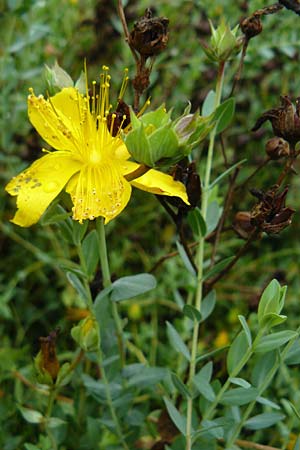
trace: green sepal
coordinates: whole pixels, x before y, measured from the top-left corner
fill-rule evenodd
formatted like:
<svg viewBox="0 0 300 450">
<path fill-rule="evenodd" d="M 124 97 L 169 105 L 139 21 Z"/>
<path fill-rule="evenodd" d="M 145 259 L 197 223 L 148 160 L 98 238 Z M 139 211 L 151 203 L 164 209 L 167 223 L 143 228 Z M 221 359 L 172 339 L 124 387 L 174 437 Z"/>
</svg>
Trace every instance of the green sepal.
<svg viewBox="0 0 300 450">
<path fill-rule="evenodd" d="M 34 359 L 34 365 L 36 378 L 38 383 L 50 386 L 53 386 L 54 383 L 52 378 L 49 372 L 44 369 L 42 365 L 43 363 L 43 358 L 42 353 L 40 350 Z"/>
<path fill-rule="evenodd" d="M 86 318 L 80 321 L 78 325 L 74 326 L 71 331 L 71 335 L 73 339 L 77 342 L 81 349 L 87 352 L 95 351 L 99 348 L 100 342 L 100 336 L 97 323 L 95 319 L 90 317 L 86 317 Z"/>
</svg>

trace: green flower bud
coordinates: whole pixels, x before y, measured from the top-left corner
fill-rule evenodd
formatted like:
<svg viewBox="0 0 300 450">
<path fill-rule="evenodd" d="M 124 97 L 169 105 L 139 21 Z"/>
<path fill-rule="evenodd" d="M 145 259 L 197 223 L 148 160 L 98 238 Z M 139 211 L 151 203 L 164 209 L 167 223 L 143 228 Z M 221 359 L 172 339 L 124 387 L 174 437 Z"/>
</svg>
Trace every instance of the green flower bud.
<svg viewBox="0 0 300 450">
<path fill-rule="evenodd" d="M 90 316 L 79 322 L 79 324 L 73 327 L 71 331 L 71 336 L 79 345 L 84 351 L 95 351 L 99 348 L 100 342 L 99 332 L 98 325 L 95 319 Z"/>
<path fill-rule="evenodd" d="M 223 19 L 216 30 L 210 20 L 211 34 L 211 39 L 209 45 L 202 41 L 201 44 L 204 51 L 210 60 L 218 62 L 224 62 L 228 60 L 240 51 L 242 44 L 242 38 L 236 36 L 239 25 L 238 25 L 233 29 L 231 30 L 227 23 Z"/>
<path fill-rule="evenodd" d="M 193 147 L 208 134 L 212 127 L 210 123 L 212 118 L 202 118 L 198 113 L 190 114 L 190 106 L 188 106 L 181 117 L 174 121 L 171 120 L 171 111 L 167 112 L 163 104 L 157 110 L 150 112 L 138 117 L 131 110 L 131 123 L 132 129 L 126 134 L 123 137 L 128 150 L 136 161 L 145 165 L 151 167 L 161 164 L 167 160 L 170 163 L 174 163 L 190 153 Z"/>
</svg>

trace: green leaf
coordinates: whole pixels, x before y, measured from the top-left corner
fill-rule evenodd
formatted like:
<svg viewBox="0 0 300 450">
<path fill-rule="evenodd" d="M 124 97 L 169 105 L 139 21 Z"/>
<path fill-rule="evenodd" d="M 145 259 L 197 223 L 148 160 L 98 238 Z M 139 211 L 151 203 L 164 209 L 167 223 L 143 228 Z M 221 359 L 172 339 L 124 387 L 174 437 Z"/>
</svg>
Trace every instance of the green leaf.
<svg viewBox="0 0 300 450">
<path fill-rule="evenodd" d="M 279 421 L 284 419 L 285 417 L 286 416 L 281 413 L 277 412 L 272 412 L 268 413 L 263 413 L 255 416 L 247 420 L 244 425 L 247 429 L 254 430 L 258 430 L 266 428 L 268 428 L 273 425 L 277 424 Z"/>
<path fill-rule="evenodd" d="M 202 317 L 201 322 L 205 321 L 211 314 L 213 312 L 216 302 L 216 292 L 215 290 L 211 290 L 205 297 L 202 302 L 201 309 L 201 315 Z"/>
<path fill-rule="evenodd" d="M 144 273 L 136 275 L 123 277 L 115 281 L 112 286 L 111 300 L 117 302 L 123 300 L 130 299 L 134 297 L 145 293 L 155 288 L 156 286 L 156 280 L 154 276 L 150 274 Z"/>
<path fill-rule="evenodd" d="M 208 420 L 203 420 L 201 424 L 201 430 L 203 433 L 207 433 L 217 439 L 223 439 L 224 437 L 224 430 L 223 426 L 216 421 Z"/>
<path fill-rule="evenodd" d="M 57 376 L 56 385 L 57 386 L 61 387 L 64 386 L 69 383 L 69 382 L 73 375 L 73 371 L 71 370 L 70 369 L 70 364 L 69 362 L 65 362 L 60 368 Z"/>
<path fill-rule="evenodd" d="M 241 331 L 234 340 L 230 347 L 227 357 L 227 370 L 230 376 L 232 373 L 238 365 L 248 349 L 248 343 L 245 331 Z"/>
<path fill-rule="evenodd" d="M 188 348 L 184 342 L 183 341 L 181 337 L 173 326 L 168 322 L 166 322 L 167 324 L 167 333 L 169 341 L 172 346 L 176 351 L 180 353 L 189 361 L 190 361 L 190 353 Z"/>
<path fill-rule="evenodd" d="M 57 223 L 58 228 L 61 234 L 61 235 L 66 242 L 73 245 L 74 244 L 73 239 L 73 221 L 69 218 L 65 220 Z"/>
<path fill-rule="evenodd" d="M 193 377 L 192 382 L 194 386 L 201 395 L 206 399 L 211 402 L 214 401 L 215 397 L 215 393 L 211 385 L 210 386 L 210 382 L 212 375 L 213 370 L 213 366 L 212 362 L 208 362 L 205 366 L 203 366 L 197 374 Z"/>
<path fill-rule="evenodd" d="M 151 367 L 145 366 L 140 369 L 138 373 L 129 378 L 127 386 L 130 387 L 143 388 L 152 387 L 163 380 L 166 376 L 168 372 L 166 368 L 158 367 Z"/>
<path fill-rule="evenodd" d="M 55 224 L 58 222 L 66 220 L 70 215 L 63 207 L 58 204 L 55 203 L 51 205 L 50 206 L 43 215 L 40 221 L 40 225 L 45 226 Z"/>
<path fill-rule="evenodd" d="M 247 159 L 243 159 L 232 166 L 225 171 L 216 178 L 210 185 L 210 189 L 211 189 L 216 185 L 225 177 L 228 175 L 235 169 L 247 161 Z"/>
<path fill-rule="evenodd" d="M 300 436 L 298 436 L 298 437 L 293 448 L 293 450 L 300 450 Z"/>
<path fill-rule="evenodd" d="M 181 258 L 186 269 L 194 276 L 196 276 L 196 274 L 195 270 L 188 257 L 184 248 L 180 242 L 176 240 L 176 244 L 178 252 Z"/>
<path fill-rule="evenodd" d="M 205 220 L 204 220 L 200 210 L 197 206 L 196 208 L 192 209 L 188 214 L 188 222 L 192 230 L 195 237 L 203 237 L 205 236 L 207 232 Z"/>
<path fill-rule="evenodd" d="M 204 116 L 208 116 L 214 112 L 215 108 L 215 103 L 216 95 L 215 91 L 211 90 L 210 90 L 206 96 L 202 106 L 202 110 L 201 114 Z"/>
<path fill-rule="evenodd" d="M 82 299 L 86 302 L 87 302 L 87 293 L 85 288 L 83 284 L 79 278 L 76 274 L 71 272 L 67 272 L 66 275 L 68 280 L 73 287 L 77 292 Z"/>
<path fill-rule="evenodd" d="M 268 352 L 272 350 L 274 350 L 280 347 L 291 340 L 292 339 L 297 337 L 298 333 L 294 331 L 290 330 L 286 330 L 268 335 L 261 338 L 258 343 L 254 348 L 254 352 L 259 353 L 263 353 Z"/>
<path fill-rule="evenodd" d="M 233 256 L 226 258 L 214 265 L 203 277 L 203 281 L 204 281 L 212 277 L 222 271 L 235 257 L 236 256 Z"/>
<path fill-rule="evenodd" d="M 217 122 L 216 131 L 217 134 L 220 133 L 226 129 L 229 125 L 233 118 L 235 110 L 235 99 L 233 98 L 229 98 L 220 105 L 216 110 L 215 115 L 214 113 L 214 118 Z"/>
<path fill-rule="evenodd" d="M 206 218 L 206 224 L 207 230 L 206 235 L 207 235 L 213 231 L 216 227 L 218 223 L 220 217 L 221 211 L 217 201 L 212 201 L 208 206 Z"/>
<path fill-rule="evenodd" d="M 81 224 L 77 221 L 73 221 L 73 241 L 75 245 L 79 245 L 81 242 L 87 230 L 89 222 L 90 221 L 86 220 Z"/>
<path fill-rule="evenodd" d="M 220 403 L 224 405 L 237 406 L 244 405 L 253 401 L 258 397 L 259 393 L 257 389 L 253 387 L 245 388 L 242 387 L 238 388 L 232 389 L 224 393 L 220 401 Z"/>
<path fill-rule="evenodd" d="M 251 384 L 242 378 L 233 377 L 232 379 L 230 376 L 229 380 L 231 383 L 237 385 L 246 389 L 250 388 L 251 386 Z"/>
<path fill-rule="evenodd" d="M 252 341 L 251 332 L 248 325 L 246 320 L 244 316 L 242 315 L 238 315 L 239 320 L 242 326 L 245 333 L 245 335 L 247 339 L 249 347 L 253 346 L 252 345 Z"/>
<path fill-rule="evenodd" d="M 268 313 L 263 316 L 262 324 L 263 326 L 267 326 L 268 328 L 272 328 L 286 321 L 287 317 L 287 316 L 274 313 Z"/>
<path fill-rule="evenodd" d="M 258 319 L 261 326 L 262 326 L 265 314 L 272 313 L 279 314 L 281 310 L 280 307 L 281 287 L 279 283 L 276 279 L 273 279 L 265 289 L 261 297 L 258 308 Z"/>
<path fill-rule="evenodd" d="M 25 450 L 41 450 L 41 448 L 35 445 L 29 443 L 25 443 L 24 446 Z"/>
<path fill-rule="evenodd" d="M 184 315 L 193 321 L 196 320 L 194 321 L 200 322 L 202 317 L 200 311 L 193 306 L 191 305 L 186 304 L 183 308 L 183 311 L 182 311 Z"/>
<path fill-rule="evenodd" d="M 212 372 L 213 367 L 212 362 L 208 362 L 193 378 L 192 381 L 193 385 L 202 396 L 206 399 L 211 402 L 214 401 L 215 397 L 215 393 L 210 383 Z"/>
<path fill-rule="evenodd" d="M 47 426 L 51 428 L 55 428 L 59 426 L 63 425 L 67 423 L 66 421 L 56 417 L 51 417 L 46 420 Z"/>
<path fill-rule="evenodd" d="M 171 376 L 172 381 L 177 390 L 186 398 L 192 397 L 187 387 L 186 386 L 175 373 L 172 373 Z"/>
<path fill-rule="evenodd" d="M 186 434 L 186 421 L 185 417 L 181 415 L 181 414 L 173 404 L 165 397 L 163 397 L 168 413 L 173 422 L 180 432 L 185 436 Z"/>
<path fill-rule="evenodd" d="M 84 239 L 82 243 L 82 250 L 86 266 L 87 272 L 87 274 L 89 278 L 93 276 L 95 272 L 99 260 L 98 241 L 98 235 L 96 230 L 92 230 Z"/>
<path fill-rule="evenodd" d="M 288 413 L 290 409 L 291 411 L 300 422 L 300 413 L 292 402 L 286 399 L 282 399 L 281 401 L 285 407 Z"/>
<path fill-rule="evenodd" d="M 257 402 L 266 406 L 268 406 L 274 409 L 280 410 L 282 408 L 279 405 L 264 397 L 259 396 L 258 398 L 257 396 L 256 402 Z"/>
<path fill-rule="evenodd" d="M 259 388 L 264 382 L 268 374 L 273 368 L 276 363 L 277 365 L 277 359 L 278 357 L 276 352 L 271 351 L 271 352 L 261 355 L 256 359 L 256 362 L 253 369 L 251 377 L 252 384 Z"/>
<path fill-rule="evenodd" d="M 196 362 L 197 363 L 205 359 L 210 358 L 210 357 L 215 355 L 227 349 L 230 346 L 225 346 L 220 348 L 219 348 L 212 351 L 206 353 L 197 357 Z"/>
<path fill-rule="evenodd" d="M 285 357 L 285 358 L 284 362 L 288 365 L 295 365 L 300 364 L 300 339 L 297 339 L 292 345 L 289 349 Z"/>
<path fill-rule="evenodd" d="M 43 422 L 44 421 L 44 417 L 43 416 L 40 412 L 29 408 L 25 408 L 25 407 L 19 405 L 18 408 L 20 411 L 23 417 L 27 422 L 35 424 L 39 424 Z"/>
</svg>

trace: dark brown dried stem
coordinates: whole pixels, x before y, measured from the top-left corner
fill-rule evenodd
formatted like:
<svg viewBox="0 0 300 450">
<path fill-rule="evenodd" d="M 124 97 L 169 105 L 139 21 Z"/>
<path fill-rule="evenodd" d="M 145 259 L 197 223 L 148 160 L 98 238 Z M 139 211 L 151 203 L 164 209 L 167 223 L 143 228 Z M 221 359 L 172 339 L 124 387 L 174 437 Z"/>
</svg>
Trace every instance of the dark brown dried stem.
<svg viewBox="0 0 300 450">
<path fill-rule="evenodd" d="M 137 54 L 130 44 L 130 34 L 128 28 L 126 19 L 123 6 L 122 4 L 122 0 L 118 0 L 118 14 L 121 21 L 125 37 L 125 39 L 129 46 L 132 53 L 137 64 L 139 63 L 139 59 Z"/>
<path fill-rule="evenodd" d="M 215 284 L 228 273 L 237 262 L 245 253 L 251 245 L 253 241 L 257 238 L 259 234 L 259 230 L 255 229 L 250 235 L 248 239 L 245 243 L 239 250 L 232 261 L 221 271 L 214 277 L 210 279 L 204 283 L 205 287 L 205 291 L 206 293 L 210 291 Z"/>
<path fill-rule="evenodd" d="M 215 236 L 211 257 L 211 261 L 210 266 L 211 268 L 214 264 L 215 258 L 216 257 L 217 249 L 221 233 L 223 229 L 225 221 L 229 212 L 233 197 L 235 184 L 235 181 L 238 175 L 240 169 L 238 167 L 234 172 L 232 176 L 230 178 L 230 182 L 228 190 L 225 199 L 223 211 L 219 221 Z"/>
<path fill-rule="evenodd" d="M 267 163 L 271 160 L 269 157 L 260 163 L 260 164 L 253 172 L 250 176 L 245 179 L 242 183 L 236 186 L 235 187 L 235 191 L 245 187 L 249 182 L 261 169 L 267 165 Z"/>
<path fill-rule="evenodd" d="M 190 248 L 186 240 L 182 224 L 182 217 L 180 213 L 176 214 L 164 199 L 164 198 L 158 195 L 155 197 L 157 197 L 159 201 L 166 211 L 170 216 L 175 224 L 180 238 L 180 242 L 182 245 L 188 258 L 190 263 L 195 271 L 196 274 L 197 272 L 197 268 L 194 261 L 193 256 L 190 251 Z M 151 268 L 151 272 L 155 271 Z M 157 263 L 154 267 L 155 268 L 157 267 Z"/>
<path fill-rule="evenodd" d="M 276 183 L 280 187 L 282 183 L 287 175 L 292 169 L 293 164 L 299 154 L 299 150 L 296 154 L 295 151 L 291 149 L 292 156 L 288 159 L 283 170 L 278 179 Z"/>
<path fill-rule="evenodd" d="M 234 78 L 234 79 L 231 92 L 229 97 L 232 97 L 236 88 L 237 85 L 240 79 L 243 67 L 247 49 L 248 47 L 249 41 L 250 40 L 245 37 L 243 43 L 241 56 L 239 64 L 238 69 Z"/>
</svg>

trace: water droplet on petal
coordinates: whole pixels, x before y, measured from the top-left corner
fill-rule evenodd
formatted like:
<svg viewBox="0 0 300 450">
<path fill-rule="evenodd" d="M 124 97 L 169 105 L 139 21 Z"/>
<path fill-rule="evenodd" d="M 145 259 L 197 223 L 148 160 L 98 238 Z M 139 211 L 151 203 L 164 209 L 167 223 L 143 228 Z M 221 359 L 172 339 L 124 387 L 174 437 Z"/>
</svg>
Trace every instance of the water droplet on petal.
<svg viewBox="0 0 300 450">
<path fill-rule="evenodd" d="M 58 183 L 53 181 L 46 183 L 44 187 L 44 191 L 47 193 L 50 193 L 54 191 L 58 188 Z"/>
</svg>

